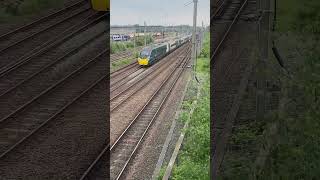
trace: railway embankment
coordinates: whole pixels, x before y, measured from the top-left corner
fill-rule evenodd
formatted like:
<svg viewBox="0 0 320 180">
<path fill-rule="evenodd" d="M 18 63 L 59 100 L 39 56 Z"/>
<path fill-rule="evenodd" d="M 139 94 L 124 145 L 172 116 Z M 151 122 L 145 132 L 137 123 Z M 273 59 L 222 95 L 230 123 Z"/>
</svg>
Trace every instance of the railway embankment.
<svg viewBox="0 0 320 180">
<path fill-rule="evenodd" d="M 319 94 L 320 84 L 320 46 L 319 35 L 320 35 L 319 20 L 320 12 L 317 10 L 320 6 L 319 1 L 309 1 L 305 3 L 296 0 L 292 1 L 278 1 L 277 8 L 277 17 L 276 26 L 274 34 L 275 45 L 279 52 L 284 68 L 278 73 L 272 73 L 279 81 L 281 85 L 280 99 L 280 103 L 279 107 L 272 117 L 268 119 L 268 124 L 276 127 L 275 133 L 269 132 L 265 139 L 266 144 L 273 144 L 265 156 L 265 162 L 258 172 L 258 177 L 269 177 L 270 173 L 274 178 L 299 179 L 317 179 L 319 176 L 319 144 L 318 146 L 320 131 L 319 132 L 320 108 Z M 271 59 L 275 62 L 275 66 L 280 66 L 276 58 Z"/>
<path fill-rule="evenodd" d="M 204 38 L 203 47 L 197 61 L 197 71 L 196 76 L 199 81 L 198 83 L 195 79 L 190 79 L 182 100 L 181 105 L 176 112 L 175 120 L 171 123 L 172 133 L 167 135 L 168 144 L 166 149 L 162 151 L 164 155 L 162 159 L 160 155 L 158 162 L 158 166 L 154 171 L 153 177 L 156 178 L 161 179 L 165 173 L 171 172 L 170 176 L 173 178 L 190 179 L 195 179 L 199 178 L 204 179 L 209 179 L 210 153 L 210 89 L 210 69 L 209 64 L 210 36 L 208 31 Z M 172 169 L 168 168 L 170 162 L 173 162 Z M 175 158 L 174 154 L 178 154 Z"/>
</svg>

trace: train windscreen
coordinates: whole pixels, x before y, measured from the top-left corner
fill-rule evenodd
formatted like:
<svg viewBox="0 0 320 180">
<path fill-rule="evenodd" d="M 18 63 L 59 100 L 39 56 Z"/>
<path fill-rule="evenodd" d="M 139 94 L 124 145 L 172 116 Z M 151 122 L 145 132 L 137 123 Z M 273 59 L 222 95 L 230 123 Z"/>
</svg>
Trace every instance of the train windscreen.
<svg viewBox="0 0 320 180">
<path fill-rule="evenodd" d="M 149 56 L 150 54 L 150 50 L 143 50 L 140 52 L 140 56 L 141 58 L 145 58 Z"/>
</svg>

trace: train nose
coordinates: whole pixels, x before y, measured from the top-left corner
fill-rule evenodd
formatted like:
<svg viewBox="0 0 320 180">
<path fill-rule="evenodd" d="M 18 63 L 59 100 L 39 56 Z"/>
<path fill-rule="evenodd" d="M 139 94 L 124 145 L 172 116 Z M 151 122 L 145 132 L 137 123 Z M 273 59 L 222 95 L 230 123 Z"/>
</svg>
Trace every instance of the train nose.
<svg viewBox="0 0 320 180">
<path fill-rule="evenodd" d="M 108 11 L 110 8 L 110 0 L 91 0 L 91 4 L 93 9 L 99 11 Z"/>
<path fill-rule="evenodd" d="M 143 59 L 139 58 L 138 61 L 139 65 L 148 65 L 148 59 L 146 58 L 141 58 Z"/>
</svg>

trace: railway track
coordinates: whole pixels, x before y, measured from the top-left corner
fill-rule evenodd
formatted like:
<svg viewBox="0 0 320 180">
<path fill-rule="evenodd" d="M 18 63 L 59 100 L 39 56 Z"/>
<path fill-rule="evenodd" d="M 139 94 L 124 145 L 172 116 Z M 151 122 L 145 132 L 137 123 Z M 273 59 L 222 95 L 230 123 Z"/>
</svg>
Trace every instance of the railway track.
<svg viewBox="0 0 320 180">
<path fill-rule="evenodd" d="M 146 75 L 150 74 L 152 71 L 156 69 L 156 67 L 165 62 L 167 61 L 164 59 L 155 66 L 148 68 L 148 72 L 144 73 L 144 72 L 146 69 L 147 68 L 143 68 L 136 63 L 138 62 L 134 62 L 116 71 L 111 73 L 111 82 L 110 84 L 111 88 L 111 92 L 112 92 L 120 87 L 127 82 L 131 81 L 132 79 L 136 78 L 137 75 L 141 76 L 146 77 Z M 176 51 L 173 52 L 175 53 L 170 54 L 168 58 L 176 53 Z M 143 77 L 139 78 L 141 79 Z"/>
<path fill-rule="evenodd" d="M 88 3 L 84 1 L 78 3 L 67 8 L 66 9 L 53 14 L 44 19 L 45 21 L 42 19 L 35 22 L 30 25 L 28 25 L 10 32 L 0 37 L 0 53 L 2 60 L 0 66 L 3 67 L 9 63 L 13 63 L 17 59 L 22 56 L 34 50 L 42 47 L 49 42 L 54 39 L 79 27 L 77 23 L 82 21 L 88 17 L 93 16 L 95 13 L 90 7 Z"/>
<path fill-rule="evenodd" d="M 210 60 L 213 64 L 215 63 L 214 59 L 222 48 L 221 47 L 227 38 L 230 32 L 233 27 L 237 22 L 239 19 L 245 8 L 248 4 L 249 0 L 220 0 L 218 3 L 218 7 L 212 18 L 213 23 L 212 23 L 214 28 L 215 26 L 217 30 L 215 30 L 213 37 L 217 38 L 212 40 L 219 43 L 214 44 L 213 48 L 214 50 L 211 56 Z"/>
<path fill-rule="evenodd" d="M 66 30 L 65 32 L 41 45 L 29 52 L 20 56 L 16 56 L 10 63 L 8 63 L 0 69 L 0 75 L 1 77 L 7 73 L 23 65 L 36 57 L 38 57 L 44 54 L 48 54 L 48 52 L 56 50 L 58 46 L 62 47 L 62 44 L 78 35 L 99 23 L 103 22 L 106 15 L 107 14 L 101 13 L 96 13 L 96 14 L 84 20 L 78 24 L 76 26 Z M 67 46 L 63 51 L 67 51 L 68 50 Z"/>
<path fill-rule="evenodd" d="M 126 66 L 111 73 L 110 81 L 110 85 L 112 89 L 116 84 L 118 84 L 122 81 L 130 76 L 134 73 L 143 68 L 136 63 L 138 62 L 134 62 L 130 64 L 129 64 Z"/>
<path fill-rule="evenodd" d="M 24 80 L 35 72 L 40 70 L 52 62 L 52 59 L 61 58 L 69 53 L 79 47 L 77 43 L 82 44 L 83 47 L 85 43 L 91 40 L 92 36 L 96 36 L 106 30 L 101 30 L 102 27 L 107 24 L 103 19 L 106 15 L 101 15 L 88 24 L 79 29 L 78 30 L 58 39 L 42 49 L 32 54 L 21 57 L 18 62 L 9 65 L 4 68 L 0 72 L 0 93 L 4 93 L 3 92 Z M 95 29 L 100 29 L 98 31 Z M 19 76 L 19 78 L 15 77 Z"/>
<path fill-rule="evenodd" d="M 0 151 L 1 152 L 0 159 L 3 157 L 20 144 L 28 137 L 34 133 L 39 127 L 48 122 L 47 120 L 62 108 L 85 90 L 93 82 L 106 74 L 104 65 L 107 57 L 107 51 L 105 50 L 97 56 L 80 67 L 64 78 L 52 85 L 44 91 L 34 97 L 29 101 L 25 103 L 14 111 L 1 119 L 0 122 L 0 134 L 2 134 L 0 142 L 1 146 Z M 14 137 L 12 138 L 6 138 L 8 137 Z"/>
<path fill-rule="evenodd" d="M 125 73 L 130 70 L 131 72 L 131 68 L 132 69 L 136 70 L 132 72 L 134 72 L 142 68 L 142 67 L 137 64 L 137 62 L 133 62 L 129 64 L 124 67 L 121 68 L 113 72 L 111 72 L 111 87 L 114 84 L 119 83 L 119 80 L 121 80 L 127 77 L 129 77 L 127 76 L 133 73 L 127 73 L 129 74 Z M 155 67 L 150 67 L 150 69 L 152 69 Z M 162 61 L 161 61 L 160 64 L 164 62 Z M 169 56 L 173 55 L 171 54 L 169 55 L 167 56 Z M 176 52 L 176 51 L 177 50 L 173 51 Z"/>
<path fill-rule="evenodd" d="M 112 54 L 110 56 L 110 61 L 113 62 L 114 62 L 121 59 L 131 57 L 133 55 L 132 52 L 118 52 L 120 53 Z"/>
<path fill-rule="evenodd" d="M 131 51 L 119 52 L 120 53 L 111 54 L 110 57 L 110 62 L 115 62 L 122 59 L 127 58 L 129 58 L 133 56 L 134 55 L 132 51 L 134 50 Z M 136 49 L 137 53 L 138 52 L 143 48 L 141 47 L 137 48 Z"/>
<path fill-rule="evenodd" d="M 185 51 L 182 50 L 183 47 L 181 47 L 182 52 L 180 51 L 176 51 L 171 54 L 156 65 L 151 67 L 146 70 L 144 69 L 139 69 L 143 71 L 137 71 L 126 78 L 121 80 L 122 81 L 117 81 L 116 85 L 111 86 L 110 93 L 110 112 L 112 112 L 118 108 L 123 103 L 128 99 L 135 94 L 141 89 L 145 87 L 157 77 L 161 74 L 163 73 L 172 66 L 172 64 L 169 60 L 173 57 L 177 55 L 177 53 L 183 54 Z"/>
<path fill-rule="evenodd" d="M 253 71 L 253 65 L 250 58 L 252 50 L 249 50 L 254 42 L 255 37 L 250 37 L 255 35 L 251 25 L 241 20 L 245 19 L 246 15 L 252 10 L 252 6 L 256 5 L 256 1 L 240 0 L 236 1 L 221 1 L 217 7 L 217 9 L 212 19 L 215 31 L 212 36 L 212 40 L 217 42 L 215 46 L 213 46 L 213 52 L 210 60 L 213 71 L 212 80 L 216 85 L 213 89 L 214 98 L 216 99 L 212 106 L 212 110 L 215 115 L 213 120 L 214 124 L 212 129 L 213 135 L 213 146 L 212 163 L 216 165 L 213 166 L 212 175 L 213 178 L 217 178 L 221 164 L 222 164 L 227 143 L 233 129 L 235 120 L 242 102 L 243 97 L 249 81 L 250 76 Z M 219 61 L 219 59 L 223 59 L 223 61 Z M 254 14 L 257 12 L 251 12 Z"/>
<path fill-rule="evenodd" d="M 69 138 L 80 140 L 86 143 L 93 143 L 98 147 L 106 141 L 100 137 L 101 130 L 105 130 L 104 137 L 107 137 L 106 127 L 104 128 L 101 127 L 101 122 L 104 118 L 98 118 L 99 114 L 90 117 L 86 116 L 81 112 L 78 111 L 81 105 L 87 107 L 89 106 L 82 103 L 83 102 L 97 100 L 102 96 L 93 96 L 98 92 L 102 92 L 107 87 L 105 83 L 108 77 L 105 74 L 95 81 L 80 94 L 35 129 L 26 136 L 19 144 L 4 155 L 1 156 L 0 167 L 0 173 L 2 174 L 2 178 L 15 179 L 18 177 L 25 177 L 36 178 L 43 177 L 59 179 L 77 179 L 81 176 L 80 172 L 84 165 L 85 167 L 96 150 L 92 147 L 88 146 L 80 149 L 74 149 L 74 145 L 75 145 L 81 142 L 71 143 Z M 37 165 L 40 161 L 44 161 L 48 162 L 45 169 L 37 166 L 33 167 L 35 162 Z M 60 131 L 51 129 L 56 126 L 58 126 L 54 124 L 66 124 Z M 87 129 L 82 126 L 86 124 L 92 128 L 100 127 L 100 130 L 96 129 L 93 131 Z M 75 112 L 80 114 L 79 119 L 72 118 Z M 60 137 L 64 140 L 63 145 L 67 147 L 61 147 L 61 139 L 53 140 Z M 89 121 L 96 122 L 100 126 L 95 126 Z M 68 124 L 64 121 L 73 121 L 73 125 Z M 57 136 L 53 135 L 52 132 L 61 133 Z M 83 131 L 77 132 L 77 129 L 81 127 Z M 32 170 L 31 172 L 27 165 L 32 166 Z M 55 167 L 58 162 L 60 169 Z M 44 153 L 34 153 L 40 150 Z M 83 138 L 90 136 L 94 139 Z M 12 171 L 13 167 L 17 171 Z M 100 104 L 99 108 L 103 109 Z M 90 113 L 86 111 L 83 113 Z M 29 147 L 31 143 L 33 146 Z M 49 162 L 55 162 L 53 164 Z"/>
<path fill-rule="evenodd" d="M 83 175 L 81 179 L 101 179 L 110 178 L 106 172 L 110 170 L 105 167 L 109 167 L 107 162 L 111 162 L 111 179 L 119 179 L 123 174 L 128 164 L 131 160 L 142 141 L 145 135 L 152 123 L 156 118 L 158 113 L 169 94 L 182 73 L 184 69 L 183 68 L 188 62 L 191 57 L 187 56 L 179 60 L 175 65 L 175 67 L 169 70 L 165 78 L 157 89 L 149 99 L 145 105 L 130 123 L 127 127 L 114 143 L 110 147 L 110 144 L 106 145 L 101 152 L 89 167 Z M 109 154 L 109 150 L 111 153 L 111 161 L 109 161 Z M 190 48 L 187 49 L 187 54 L 190 54 Z"/>
<path fill-rule="evenodd" d="M 19 177 L 34 178 L 46 177 L 51 173 L 58 179 L 74 179 L 81 165 L 91 161 L 89 155 L 95 152 L 101 142 L 95 142 L 97 147 L 80 147 L 76 153 L 71 144 L 61 142 L 68 140 L 70 134 L 79 140 L 78 144 L 91 142 L 87 135 L 91 134 L 94 139 L 101 139 L 106 136 L 107 129 L 101 126 L 101 110 L 99 117 L 95 109 L 101 109 L 105 112 L 104 105 L 92 106 L 99 103 L 96 96 L 86 103 L 92 109 L 81 110 L 79 106 L 85 98 L 93 93 L 99 94 L 96 87 L 104 92 L 101 88 L 108 77 L 107 65 L 108 51 L 105 46 L 107 33 L 106 28 L 108 24 L 106 16 L 109 14 L 102 12 L 94 12 L 87 1 L 82 0 L 68 7 L 0 36 L 0 55 L 2 59 L 0 66 L 0 170 L 1 178 L 12 179 Z M 72 118 L 88 110 L 91 110 L 89 118 Z M 46 161 L 54 162 L 56 160 L 66 165 L 63 174 L 58 164 L 44 163 Z M 34 166 L 34 161 L 46 164 L 47 168 Z M 37 143 L 43 136 L 54 136 Z M 56 144 L 55 148 L 46 148 L 46 143 L 51 145 Z M 63 124 L 60 119 L 74 123 L 68 124 Z M 78 129 L 83 129 L 85 133 L 77 132 Z M 66 153 L 70 153 L 68 157 L 62 158 Z M 12 166 L 16 168 L 16 172 L 12 172 Z M 62 130 L 70 128 L 66 133 Z M 57 121 L 61 122 L 52 127 Z M 61 130 L 56 133 L 47 133 Z M 99 123 L 100 127 L 95 127 Z M 32 171 L 27 170 L 32 167 Z M 70 113 L 71 109 L 75 112 Z"/>
<path fill-rule="evenodd" d="M 167 75 L 165 79 L 157 90 L 153 94 L 146 104 L 135 117 L 124 131 L 111 147 L 111 153 L 110 155 L 111 163 L 110 167 L 111 171 L 111 179 L 119 179 L 123 174 L 128 164 L 131 160 L 133 158 L 134 154 L 142 141 L 149 128 L 157 116 L 162 106 L 182 73 L 184 69 L 178 67 L 185 67 L 189 60 L 189 57 L 187 57 L 182 59 L 171 72 Z"/>
<path fill-rule="evenodd" d="M 11 82 L 19 82 L 11 86 L 5 86 L 5 84 L 2 84 L 1 88 L 5 89 L 0 95 L 0 117 L 3 117 L 4 115 L 13 111 L 18 107 L 25 103 L 31 99 L 42 91 L 59 81 L 61 78 L 65 77 L 77 68 L 91 59 L 97 54 L 105 49 L 105 37 L 107 34 L 106 32 L 102 32 L 97 34 L 97 35 L 81 44 L 68 53 L 46 65 L 42 68 L 36 71 L 31 71 L 34 69 L 30 68 L 31 73 L 28 77 L 23 73 L 12 74 L 10 77 Z M 84 55 L 79 57 L 79 54 L 84 54 Z M 90 54 L 86 54 L 89 50 Z M 23 78 L 25 80 L 18 81 Z M 35 64 L 31 64 L 32 66 Z"/>
</svg>

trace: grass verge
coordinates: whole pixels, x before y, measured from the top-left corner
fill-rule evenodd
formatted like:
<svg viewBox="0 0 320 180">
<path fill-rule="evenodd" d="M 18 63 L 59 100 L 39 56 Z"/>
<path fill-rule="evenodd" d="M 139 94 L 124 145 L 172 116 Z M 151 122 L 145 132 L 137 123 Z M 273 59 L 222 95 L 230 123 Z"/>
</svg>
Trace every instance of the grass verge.
<svg viewBox="0 0 320 180">
<path fill-rule="evenodd" d="M 111 72 L 112 72 L 120 68 L 133 62 L 134 60 L 132 59 L 134 59 L 132 56 L 131 58 L 127 58 L 118 60 L 116 62 L 112 62 L 110 68 Z"/>
<path fill-rule="evenodd" d="M 200 85 L 193 80 L 189 85 L 187 92 L 182 105 L 182 109 L 185 113 L 181 113 L 180 118 L 181 122 L 186 122 L 191 107 L 196 97 L 197 86 L 199 86 L 200 95 L 193 113 L 190 118 L 188 129 L 187 129 L 183 144 L 178 156 L 171 175 L 171 179 L 175 180 L 202 179 L 209 179 L 210 155 L 210 91 L 209 84 L 210 80 L 209 55 L 209 45 L 209 33 L 206 32 L 202 51 L 197 61 L 197 76 L 200 81 Z M 158 179 L 161 179 L 165 171 L 166 167 L 163 167 L 160 172 L 160 175 Z"/>
</svg>

